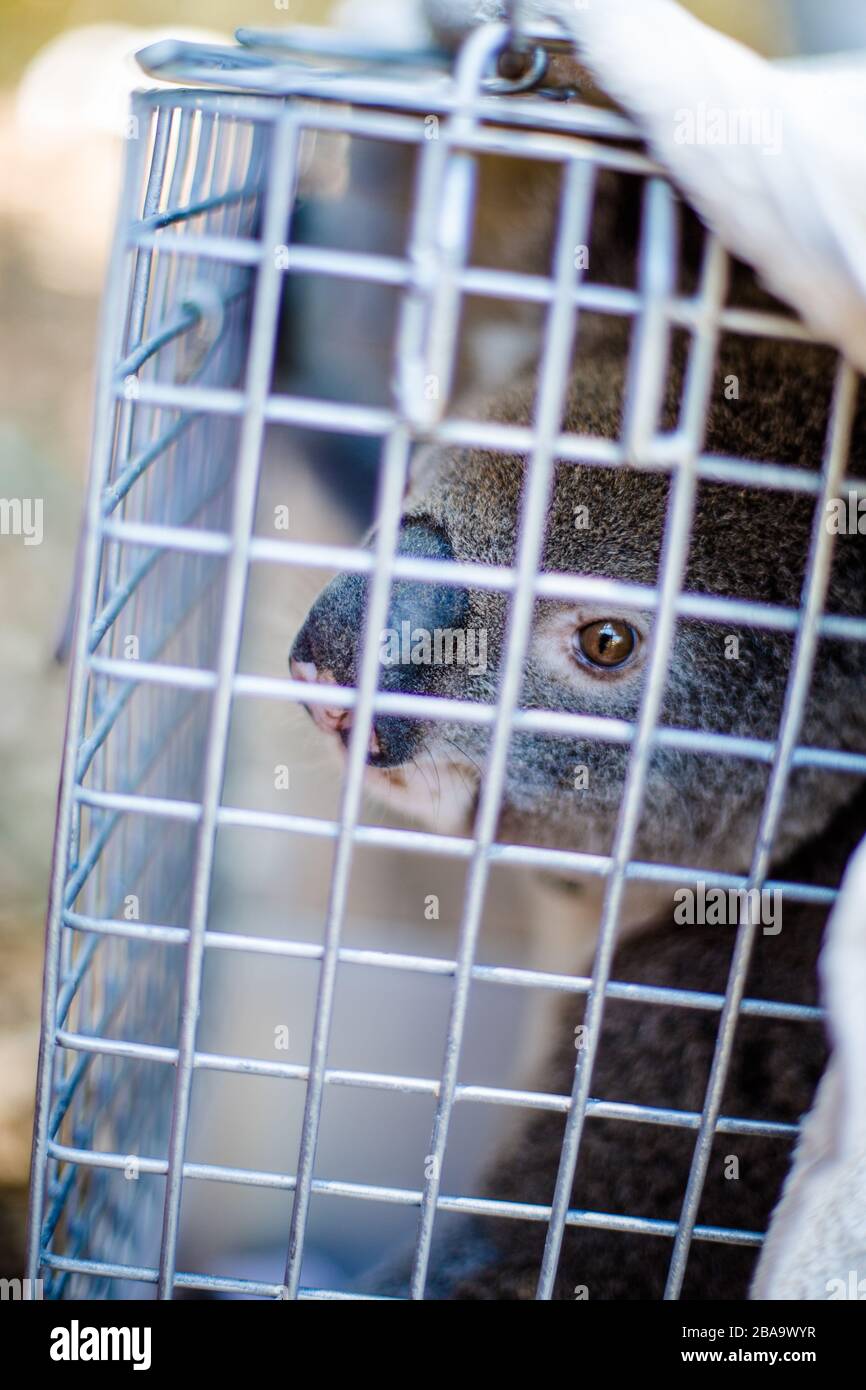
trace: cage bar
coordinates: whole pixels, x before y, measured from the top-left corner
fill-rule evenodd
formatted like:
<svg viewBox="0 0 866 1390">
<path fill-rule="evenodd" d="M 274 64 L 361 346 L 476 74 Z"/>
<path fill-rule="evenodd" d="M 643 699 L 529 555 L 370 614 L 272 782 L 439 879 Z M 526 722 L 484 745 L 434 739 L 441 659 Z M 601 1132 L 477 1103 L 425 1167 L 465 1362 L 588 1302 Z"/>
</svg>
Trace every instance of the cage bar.
<svg viewBox="0 0 866 1390">
<path fill-rule="evenodd" d="M 419 1215 L 409 1298 L 424 1299 L 440 1212 L 534 1222 L 548 1229 L 536 1297 L 552 1297 L 564 1233 L 575 1226 L 625 1232 L 671 1242 L 667 1298 L 679 1298 L 692 1241 L 759 1247 L 764 1233 L 696 1222 L 715 1133 L 793 1138 L 795 1125 L 722 1113 L 722 1093 L 739 1017 L 815 1024 L 820 1008 L 745 995 L 755 923 L 740 926 L 725 993 L 616 980 L 613 960 L 624 893 L 630 883 L 674 885 L 697 877 L 718 888 L 780 890 L 787 901 L 830 906 L 836 887 L 768 877 L 788 776 L 800 767 L 862 777 L 866 752 L 800 743 L 800 725 L 818 640 L 866 641 L 866 617 L 825 612 L 832 539 L 821 521 L 828 498 L 866 490 L 847 458 L 858 379 L 840 361 L 822 471 L 706 452 L 703 430 L 720 334 L 811 344 L 815 336 L 791 315 L 727 304 L 727 255 L 708 234 L 697 291 L 684 294 L 676 274 L 676 194 L 626 118 L 576 101 L 558 103 L 493 78 L 507 27 L 493 24 L 475 31 L 452 69 L 442 55 L 401 53 L 315 31 L 240 32 L 238 49 L 160 43 L 141 54 L 145 71 L 186 85 L 137 94 L 103 317 L 93 445 L 48 919 L 27 1268 L 52 1297 L 174 1296 L 176 1291 L 326 1301 L 380 1297 L 303 1281 L 312 1199 L 413 1209 Z M 379 691 L 377 642 L 395 578 L 477 588 L 509 599 L 505 667 L 495 704 Z M 637 720 L 520 708 L 520 684 L 534 604 L 540 598 L 619 603 L 656 614 L 647 679 Z M 413 450 L 419 442 L 508 451 L 528 460 L 514 566 L 422 559 L 397 553 L 401 505 Z M 381 405 L 284 390 L 272 377 L 283 284 L 294 275 L 392 290 L 398 297 L 391 398 Z M 581 737 L 628 748 L 628 773 L 611 853 L 592 854 L 496 841 L 510 737 L 523 730 Z M 659 747 L 766 766 L 770 782 L 750 872 L 740 875 L 634 857 L 650 758 Z M 683 584 L 697 490 L 702 482 L 802 495 L 814 505 L 815 524 L 800 608 L 687 591 Z M 556 463 L 611 469 L 652 468 L 671 481 L 661 568 L 656 586 L 541 570 L 545 517 Z M 238 669 L 250 576 L 318 569 L 366 575 L 370 586 L 358 687 L 319 687 Z M 377 714 L 463 721 L 492 731 L 483 787 L 472 836 L 367 824 L 362 798 L 367 742 Z M 659 719 L 675 625 L 693 620 L 787 634 L 795 643 L 785 708 L 774 740 L 663 725 Z M 382 442 L 372 547 L 267 538 L 254 531 L 264 434 L 271 425 Z M 260 701 L 333 705 L 354 711 L 340 809 L 335 818 L 279 813 L 227 801 L 223 787 L 232 711 Z M 316 134 L 379 142 L 417 158 L 410 225 L 401 255 L 304 243 L 291 233 L 305 141 Z M 600 936 L 591 975 L 574 975 L 478 960 L 478 938 L 490 873 L 499 864 L 575 873 L 604 882 Z M 593 1068 L 607 999 L 718 1014 L 716 1053 L 701 1110 L 602 1101 L 592 1095 Z M 211 921 L 216 837 L 239 829 L 331 843 L 334 851 L 323 938 L 216 930 Z M 473 985 L 585 999 L 590 1044 L 579 1053 L 571 1095 L 462 1081 L 459 1067 Z M 198 1024 L 205 964 L 219 955 L 314 963 L 319 976 L 308 1061 L 280 1062 L 200 1046 Z M 467 869 L 457 950 L 444 957 L 344 943 L 352 867 L 358 849 L 433 855 Z M 440 1071 L 431 1075 L 329 1063 L 337 979 L 351 969 L 446 981 L 451 994 Z M 570 1196 L 587 1118 L 684 1129 L 695 1134 L 694 1158 L 679 1221 L 574 1209 Z M 531 427 L 462 418 L 449 401 L 463 307 L 469 296 L 534 306 L 544 317 L 537 414 Z M 566 1117 L 558 1180 L 548 1205 L 496 1200 L 441 1190 L 453 1114 L 459 1106 L 556 1113 Z M 322 1176 L 316 1161 L 325 1097 L 333 1090 L 426 1097 L 433 1117 L 428 1176 L 416 1187 Z M 187 1150 L 191 1096 L 197 1072 L 261 1078 L 305 1088 L 298 1149 L 279 1171 L 192 1160 Z M 553 269 L 549 277 L 470 264 L 476 165 L 490 155 L 555 163 L 563 180 Z M 184 1185 L 211 1183 L 292 1194 L 283 1282 L 178 1268 Z M 621 438 L 578 436 L 561 428 L 572 350 L 584 313 L 622 319 L 633 329 Z M 574 247 L 589 240 L 598 175 L 611 171 L 643 182 L 639 279 L 634 289 L 587 280 L 574 262 Z M 679 422 L 673 430 L 658 425 L 673 333 L 690 341 Z M 152 907 L 145 922 L 124 917 L 124 898 L 145 883 Z M 561 48 L 561 35 L 540 28 L 535 42 Z M 437 402 L 423 396 L 431 374 L 443 385 Z M 132 1166 L 141 1184 L 111 1185 Z M 438 139 L 426 138 L 425 118 L 438 119 Z M 133 659 L 124 647 L 130 633 L 142 639 Z"/>
</svg>

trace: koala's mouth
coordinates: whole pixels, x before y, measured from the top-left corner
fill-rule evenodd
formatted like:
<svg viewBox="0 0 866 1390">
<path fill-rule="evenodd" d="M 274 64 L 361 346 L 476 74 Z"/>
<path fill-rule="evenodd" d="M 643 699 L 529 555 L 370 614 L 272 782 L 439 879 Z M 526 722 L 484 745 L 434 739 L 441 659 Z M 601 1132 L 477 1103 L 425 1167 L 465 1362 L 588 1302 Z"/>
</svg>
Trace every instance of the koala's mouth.
<svg viewBox="0 0 866 1390">
<path fill-rule="evenodd" d="M 377 716 L 371 731 L 367 750 L 366 787 L 374 796 L 419 822 L 452 833 L 465 833 L 471 826 L 478 797 L 480 770 L 473 758 L 448 737 L 415 721 L 391 716 Z M 329 737 L 344 757 L 353 725 L 353 709 L 311 701 L 304 706 L 317 728 Z M 333 671 L 291 656 L 290 669 L 293 679 L 319 685 L 338 685 Z"/>
<path fill-rule="evenodd" d="M 367 752 L 368 767 L 374 770 L 387 770 L 395 775 L 409 762 L 417 745 L 422 741 L 421 726 L 414 721 L 389 717 L 376 717 L 370 733 Z M 320 731 L 336 737 L 343 749 L 347 749 L 354 719 L 354 711 L 350 708 L 313 702 L 303 705 Z M 290 670 L 294 679 L 318 685 L 338 685 L 337 678 L 330 669 L 317 666 L 314 662 L 300 660 L 292 656 L 290 660 Z"/>
<path fill-rule="evenodd" d="M 329 706 L 317 703 L 305 704 L 304 707 L 318 728 L 325 733 L 336 735 L 344 747 L 347 746 L 353 720 L 353 710 L 339 706 Z M 294 679 L 312 684 L 326 684 L 337 685 L 337 681 L 332 671 L 318 667 L 314 662 L 297 660 L 293 655 L 290 659 L 290 673 Z M 370 741 L 368 749 L 368 759 L 374 759 L 380 754 L 381 746 L 375 730 L 371 730 Z"/>
</svg>

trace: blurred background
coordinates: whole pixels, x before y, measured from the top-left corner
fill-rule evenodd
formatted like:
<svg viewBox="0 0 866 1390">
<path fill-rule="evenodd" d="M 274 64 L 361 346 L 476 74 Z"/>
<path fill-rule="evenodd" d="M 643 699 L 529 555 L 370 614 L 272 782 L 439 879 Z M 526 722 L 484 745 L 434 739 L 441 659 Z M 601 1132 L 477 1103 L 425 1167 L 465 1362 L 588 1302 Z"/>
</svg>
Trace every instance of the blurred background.
<svg viewBox="0 0 866 1390">
<path fill-rule="evenodd" d="M 0 1278 L 20 1275 L 41 978 L 42 935 L 64 714 L 66 669 L 54 658 L 73 580 L 74 555 L 87 462 L 99 298 L 114 219 L 128 92 L 140 82 L 131 54 L 165 34 L 220 41 L 240 25 L 260 27 L 331 22 L 364 24 L 373 10 L 389 38 L 412 34 L 410 0 L 346 0 L 154 0 L 0 0 L 0 472 L 0 497 L 42 498 L 44 534 L 40 545 L 25 545 L 21 537 L 0 535 L 0 663 L 3 697 L 0 703 Z M 855 0 L 697 0 L 689 8 L 770 55 L 832 49 L 864 41 L 864 10 Z M 329 529 L 334 539 L 356 539 L 349 520 L 337 518 Z M 448 945 L 418 941 L 417 950 L 444 955 Z"/>
</svg>

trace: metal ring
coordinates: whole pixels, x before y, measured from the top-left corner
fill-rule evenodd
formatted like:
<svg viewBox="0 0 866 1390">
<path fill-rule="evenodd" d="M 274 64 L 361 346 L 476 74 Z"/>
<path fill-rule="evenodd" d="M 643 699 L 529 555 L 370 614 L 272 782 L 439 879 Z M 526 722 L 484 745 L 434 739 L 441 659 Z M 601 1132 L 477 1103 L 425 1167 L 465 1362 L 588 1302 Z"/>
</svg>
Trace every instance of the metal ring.
<svg viewBox="0 0 866 1390">
<path fill-rule="evenodd" d="M 511 95 L 531 90 L 545 78 L 549 64 L 549 55 L 543 46 L 534 46 L 529 52 L 530 62 L 528 70 L 520 77 L 513 79 L 497 76 L 484 79 L 482 86 L 485 93 L 495 95 Z M 505 46 L 502 51 L 508 51 Z"/>
</svg>

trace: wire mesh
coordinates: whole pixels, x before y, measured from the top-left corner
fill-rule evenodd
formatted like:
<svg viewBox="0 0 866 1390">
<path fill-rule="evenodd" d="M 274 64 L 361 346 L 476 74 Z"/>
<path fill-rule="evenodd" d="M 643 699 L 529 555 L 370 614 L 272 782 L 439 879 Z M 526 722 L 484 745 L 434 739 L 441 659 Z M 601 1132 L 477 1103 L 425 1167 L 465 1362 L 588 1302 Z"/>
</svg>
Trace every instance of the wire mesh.
<svg viewBox="0 0 866 1390">
<path fill-rule="evenodd" d="M 564 1229 L 594 1225 L 672 1240 L 668 1297 L 678 1297 L 691 1240 L 759 1245 L 762 1233 L 699 1225 L 696 1218 L 713 1134 L 793 1133 L 794 1126 L 720 1113 L 735 1023 L 743 1015 L 814 1022 L 816 1008 L 744 996 L 754 924 L 741 927 L 725 994 L 621 983 L 612 976 L 617 924 L 627 883 L 681 884 L 695 867 L 636 860 L 635 839 L 652 751 L 666 747 L 763 763 L 770 771 L 766 804 L 749 875 L 703 871 L 708 886 L 781 889 L 790 901 L 831 904 L 834 888 L 767 878 L 788 775 L 800 766 L 863 775 L 866 753 L 799 744 L 799 727 L 818 638 L 866 641 L 866 619 L 824 613 L 831 540 L 819 522 L 826 499 L 864 486 L 845 474 L 856 378 L 840 363 L 822 472 L 704 452 L 704 423 L 718 336 L 724 332 L 808 342 L 808 331 L 788 316 L 728 304 L 726 254 L 708 235 L 697 292 L 684 294 L 674 278 L 673 191 L 622 116 L 589 106 L 514 95 L 491 84 L 491 66 L 507 32 L 494 24 L 473 34 L 451 74 L 436 55 L 396 55 L 294 30 L 278 36 L 240 32 L 236 53 L 165 44 L 144 54 L 149 71 L 197 86 L 137 94 L 104 318 L 93 454 L 49 918 L 27 1274 L 44 1274 L 50 1297 L 172 1296 L 179 1288 L 322 1300 L 363 1296 L 300 1282 L 312 1195 L 417 1207 L 420 1217 L 410 1296 L 424 1298 L 437 1214 L 458 1211 L 548 1224 L 537 1296 L 551 1298 Z M 473 982 L 588 997 L 589 1039 L 597 1039 L 607 999 L 640 999 L 719 1014 L 718 1046 L 701 1113 L 593 1099 L 594 1041 L 580 1054 L 571 1097 L 460 1083 L 459 1068 L 470 990 Z M 277 391 L 272 376 L 283 278 L 295 272 L 397 289 L 393 401 L 381 407 Z M 512 596 L 505 658 L 497 705 L 377 690 L 378 646 L 393 578 L 464 584 Z M 522 708 L 518 697 L 534 602 L 540 597 L 632 603 L 657 614 L 651 661 L 637 721 Z M 358 688 L 322 687 L 238 671 L 249 572 L 274 565 L 365 573 L 371 582 Z M 401 506 L 413 448 L 418 440 L 513 452 L 529 460 L 514 566 L 492 566 L 397 555 Z M 801 609 L 683 591 L 696 488 L 704 481 L 801 493 L 814 501 L 816 519 Z M 496 841 L 509 738 L 519 729 L 577 734 L 630 748 L 628 773 L 612 852 L 603 855 Z M 664 470 L 672 481 L 658 586 L 541 571 L 544 527 L 555 461 Z M 265 538 L 253 533 L 263 435 L 270 424 L 384 440 L 372 549 Z M 373 715 L 418 715 L 486 725 L 493 733 L 473 837 L 364 824 L 361 794 Z M 255 811 L 222 799 L 229 723 L 235 701 L 317 702 L 354 710 L 339 819 Z M 758 627 L 796 639 L 784 712 L 775 740 L 660 726 L 659 714 L 675 625 L 687 618 Z M 294 242 L 290 233 L 304 137 L 314 131 L 378 140 L 417 155 L 412 215 L 403 256 L 378 255 Z M 224 826 L 332 840 L 335 851 L 323 942 L 214 930 L 210 920 L 215 838 Z M 491 867 L 498 863 L 581 872 L 605 883 L 599 947 L 591 977 L 478 963 L 478 931 Z M 310 1060 L 303 1064 L 205 1052 L 196 1043 L 203 969 L 208 952 L 244 952 L 320 963 Z M 328 1066 L 337 973 L 345 963 L 450 979 L 452 994 L 441 1074 L 411 1077 Z M 357 847 L 440 855 L 468 866 L 458 950 L 454 959 L 346 947 L 342 934 Z M 538 406 L 532 427 L 470 419 L 432 407 L 422 387 L 429 375 L 452 379 L 462 305 L 470 295 L 535 305 L 545 314 Z M 567 1117 L 558 1180 L 549 1207 L 442 1192 L 441 1177 L 454 1107 L 469 1103 L 555 1111 Z M 584 1123 L 591 1115 L 694 1130 L 696 1153 L 679 1223 L 570 1207 Z M 314 1171 L 323 1100 L 329 1086 L 426 1095 L 436 1104 L 429 1175 L 417 1190 L 324 1178 Z M 306 1087 L 298 1162 L 289 1172 L 267 1172 L 192 1161 L 187 1154 L 190 1096 L 197 1070 L 271 1076 Z M 282 1283 L 178 1270 L 178 1230 L 183 1186 L 201 1180 L 294 1194 Z M 474 167 L 485 153 L 553 162 L 562 170 L 563 202 L 550 278 L 471 265 Z M 584 311 L 626 318 L 636 329 L 622 433 L 617 439 L 563 433 L 561 419 L 573 344 Z M 575 264 L 573 247 L 588 241 L 600 169 L 645 181 L 640 277 L 635 289 L 586 281 Z M 658 427 L 669 334 L 689 335 L 689 362 L 677 428 Z M 328 68 L 296 62 L 298 52 L 314 53 Z"/>
</svg>

